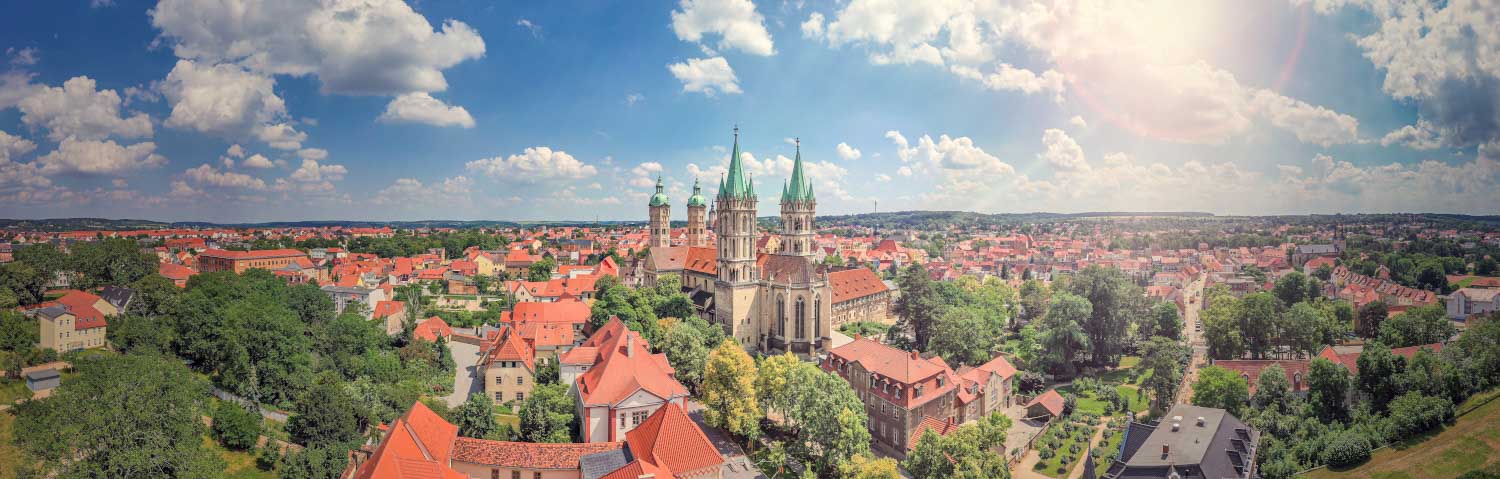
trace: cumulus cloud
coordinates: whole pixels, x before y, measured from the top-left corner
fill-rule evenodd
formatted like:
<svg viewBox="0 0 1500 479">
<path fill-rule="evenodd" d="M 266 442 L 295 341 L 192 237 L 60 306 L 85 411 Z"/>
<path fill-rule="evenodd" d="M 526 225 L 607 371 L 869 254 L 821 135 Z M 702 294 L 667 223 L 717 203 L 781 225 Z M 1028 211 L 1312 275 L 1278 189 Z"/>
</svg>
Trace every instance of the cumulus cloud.
<svg viewBox="0 0 1500 479">
<path fill-rule="evenodd" d="M 189 169 L 184 172 L 184 177 L 200 185 L 214 186 L 219 188 L 264 190 L 267 186 L 263 180 L 243 173 L 220 171 L 208 164 L 203 164 L 197 167 Z"/>
<path fill-rule="evenodd" d="M 166 126 L 212 134 L 231 139 L 249 138 L 258 130 L 286 119 L 286 103 L 274 93 L 275 80 L 269 76 L 255 73 L 235 64 L 208 65 L 180 59 L 158 88 L 172 106 L 170 115 L 165 122 Z"/>
<path fill-rule="evenodd" d="M 652 188 L 655 184 L 656 178 L 663 170 L 662 164 L 655 162 L 644 162 L 631 170 L 632 179 L 629 184 L 634 187 L 641 188 Z"/>
<path fill-rule="evenodd" d="M 470 178 L 461 175 L 447 178 L 428 186 L 416 178 L 398 178 L 390 185 L 378 192 L 373 200 L 376 204 L 397 206 L 409 209 L 419 206 L 439 206 L 448 207 L 473 205 L 471 197 L 473 182 Z"/>
<path fill-rule="evenodd" d="M 300 132 L 288 123 L 278 123 L 255 128 L 256 137 L 273 148 L 283 150 L 299 150 L 302 146 L 302 142 L 306 141 L 307 137 L 306 133 Z"/>
<path fill-rule="evenodd" d="M 274 167 L 275 165 L 271 160 L 259 154 L 254 154 L 241 162 L 241 165 L 248 168 L 263 169 L 269 169 Z"/>
<path fill-rule="evenodd" d="M 151 20 L 178 57 L 212 64 L 234 63 L 261 74 L 273 75 L 316 76 L 323 92 L 364 95 L 393 95 L 414 92 L 442 91 L 448 86 L 442 71 L 460 62 L 484 56 L 485 44 L 479 33 L 463 22 L 446 19 L 439 30 L 402 0 L 305 2 L 290 0 L 162 0 L 149 13 Z"/>
<path fill-rule="evenodd" d="M 626 96 L 625 101 L 628 106 L 633 106 L 639 102 L 644 101 L 645 97 L 639 93 L 631 93 Z"/>
<path fill-rule="evenodd" d="M 44 86 L 31 83 L 32 74 L 22 71 L 7 71 L 0 74 L 0 110 L 16 106 L 24 99 L 30 96 L 37 90 Z"/>
<path fill-rule="evenodd" d="M 1087 123 L 1083 117 L 1078 115 L 1076 115 L 1069 119 L 1069 124 L 1075 127 L 1080 128 L 1087 128 Z"/>
<path fill-rule="evenodd" d="M 818 12 L 814 12 L 809 15 L 807 20 L 803 22 L 800 26 L 802 33 L 805 38 L 819 38 L 824 35 L 825 27 L 824 28 L 825 19 L 824 15 Z"/>
<path fill-rule="evenodd" d="M 1255 92 L 1251 102 L 1252 107 L 1256 109 L 1273 125 L 1293 133 L 1301 141 L 1326 147 L 1336 144 L 1346 144 L 1358 141 L 1358 121 L 1351 116 L 1300 101 L 1266 90 L 1260 90 Z"/>
<path fill-rule="evenodd" d="M 156 145 L 152 142 L 144 142 L 126 146 L 118 144 L 113 141 L 83 140 L 69 137 L 62 140 L 57 149 L 35 160 L 43 174 L 67 173 L 85 175 L 116 175 L 144 169 L 159 167 L 166 163 L 166 158 L 154 152 Z"/>
<path fill-rule="evenodd" d="M 242 158 L 245 156 L 245 152 L 242 146 L 238 144 L 234 144 L 229 147 L 226 151 L 226 155 L 233 158 Z"/>
<path fill-rule="evenodd" d="M 288 177 L 292 180 L 304 183 L 315 183 L 327 181 L 341 181 L 348 170 L 343 166 L 334 164 L 320 165 L 318 161 L 309 159 L 304 159 L 299 168 L 293 171 Z"/>
<path fill-rule="evenodd" d="M 326 150 L 317 148 L 304 148 L 297 151 L 297 156 L 303 159 L 320 161 L 328 157 L 328 153 Z"/>
<path fill-rule="evenodd" d="M 738 84 L 737 78 L 733 70 L 723 57 L 689 59 L 683 63 L 676 63 L 668 65 L 669 70 L 683 85 L 683 91 L 692 92 L 700 92 L 711 97 L 719 93 L 728 94 L 738 94 L 742 92 Z"/>
<path fill-rule="evenodd" d="M 936 141 L 930 135 L 924 135 L 918 139 L 916 146 L 911 146 L 903 135 L 897 131 L 887 131 L 886 136 L 896 145 L 898 157 L 904 162 L 914 162 L 914 171 L 925 169 L 936 170 L 950 178 L 967 177 L 986 175 L 1009 175 L 1014 173 L 1013 167 L 974 144 L 973 140 L 967 137 L 954 138 L 943 133 Z"/>
<path fill-rule="evenodd" d="M 892 181 L 892 177 L 886 174 L 878 174 L 875 177 L 875 181 L 883 183 Z"/>
<path fill-rule="evenodd" d="M 1419 119 L 1415 125 L 1407 125 L 1386 134 L 1381 140 L 1381 146 L 1388 146 L 1398 144 L 1416 150 L 1430 150 L 1442 147 L 1445 143 L 1442 133 L 1435 125 L 1424 119 Z"/>
<path fill-rule="evenodd" d="M 851 161 L 856 160 L 862 157 L 862 153 L 859 149 L 851 147 L 847 143 L 841 142 L 836 147 L 838 156 L 846 161 Z"/>
<path fill-rule="evenodd" d="M 23 123 L 32 128 L 44 128 L 48 130 L 50 139 L 60 141 L 66 138 L 97 140 L 113 136 L 125 138 L 150 137 L 153 132 L 152 124 L 147 114 L 141 113 L 122 117 L 121 98 L 114 90 L 96 90 L 96 81 L 86 76 L 79 76 L 67 80 L 62 87 L 38 87 L 19 102 Z"/>
<path fill-rule="evenodd" d="M 425 92 L 414 92 L 398 96 L 389 103 L 384 113 L 379 117 L 379 121 L 419 123 L 442 127 L 451 126 L 458 126 L 464 128 L 471 128 L 476 124 L 466 109 L 460 106 L 451 106 Z"/>
<path fill-rule="evenodd" d="M 544 146 L 526 148 L 521 154 L 511 155 L 507 157 L 495 157 L 466 162 L 466 169 L 471 172 L 488 176 L 492 178 L 522 182 L 534 182 L 542 180 L 575 179 L 585 179 L 598 173 L 597 167 L 583 163 L 564 151 Z"/>
<path fill-rule="evenodd" d="M 1028 94 L 1043 92 L 1050 92 L 1057 103 L 1062 101 L 1065 88 L 1063 74 L 1051 69 L 1038 73 L 1022 68 L 1018 68 L 1006 63 L 1001 63 L 990 73 L 983 73 L 976 68 L 962 65 L 952 65 L 949 70 L 959 77 L 980 82 L 988 89 L 998 91 L 1017 91 Z"/>
<path fill-rule="evenodd" d="M 34 142 L 18 136 L 12 135 L 0 129 L 0 165 L 11 160 L 34 150 L 36 146 Z"/>
<path fill-rule="evenodd" d="M 1090 169 L 1082 149 L 1077 142 L 1067 135 L 1064 131 L 1057 129 L 1048 129 L 1044 132 L 1043 143 L 1046 150 L 1037 156 L 1056 169 L 1062 171 L 1077 171 Z"/>
<path fill-rule="evenodd" d="M 6 54 L 9 58 L 9 64 L 16 66 L 28 66 L 36 64 L 39 60 L 38 51 L 33 47 L 19 48 L 10 47 L 6 49 Z"/>
<path fill-rule="evenodd" d="M 764 19 L 757 11 L 751 0 L 681 0 L 679 9 L 671 13 L 673 31 L 681 41 L 702 42 L 705 34 L 715 34 L 721 37 L 716 47 L 720 50 L 737 49 L 754 55 L 767 56 L 775 54 L 773 41 L 764 24 Z"/>
</svg>

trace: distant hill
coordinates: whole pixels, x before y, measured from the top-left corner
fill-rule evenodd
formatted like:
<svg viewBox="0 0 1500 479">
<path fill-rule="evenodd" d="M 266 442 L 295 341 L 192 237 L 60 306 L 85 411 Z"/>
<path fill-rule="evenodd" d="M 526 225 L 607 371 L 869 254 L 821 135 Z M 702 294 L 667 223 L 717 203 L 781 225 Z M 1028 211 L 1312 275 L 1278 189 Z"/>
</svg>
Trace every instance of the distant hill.
<svg viewBox="0 0 1500 479">
<path fill-rule="evenodd" d="M 169 223 L 146 220 L 134 219 L 75 218 L 74 218 L 60 218 L 56 219 L 15 220 L 11 219 L 0 219 L 0 228 L 25 230 L 66 231 L 75 230 L 121 230 L 144 229 L 157 229 L 170 227 Z"/>
<path fill-rule="evenodd" d="M 891 228 L 927 228 L 941 226 L 971 226 L 1001 224 L 1015 224 L 1099 217 L 1213 217 L 1213 213 L 1201 212 L 1127 212 L 1039 213 L 992 214 L 958 211 L 898 211 L 894 212 L 868 213 L 849 215 L 819 216 L 818 220 L 821 224 Z"/>
</svg>

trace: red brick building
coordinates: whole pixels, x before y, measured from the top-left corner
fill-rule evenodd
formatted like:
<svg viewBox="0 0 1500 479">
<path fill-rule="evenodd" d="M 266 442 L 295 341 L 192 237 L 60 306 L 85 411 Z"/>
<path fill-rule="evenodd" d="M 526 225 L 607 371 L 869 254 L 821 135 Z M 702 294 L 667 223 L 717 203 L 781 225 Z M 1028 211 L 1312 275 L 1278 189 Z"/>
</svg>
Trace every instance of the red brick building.
<svg viewBox="0 0 1500 479">
<path fill-rule="evenodd" d="M 236 273 L 242 273 L 246 270 L 253 268 L 272 270 L 281 269 L 301 258 L 307 258 L 307 254 L 299 250 L 287 249 L 244 251 L 231 251 L 211 249 L 204 252 L 198 256 L 198 271 L 204 273 L 223 271 L 232 271 Z"/>
</svg>

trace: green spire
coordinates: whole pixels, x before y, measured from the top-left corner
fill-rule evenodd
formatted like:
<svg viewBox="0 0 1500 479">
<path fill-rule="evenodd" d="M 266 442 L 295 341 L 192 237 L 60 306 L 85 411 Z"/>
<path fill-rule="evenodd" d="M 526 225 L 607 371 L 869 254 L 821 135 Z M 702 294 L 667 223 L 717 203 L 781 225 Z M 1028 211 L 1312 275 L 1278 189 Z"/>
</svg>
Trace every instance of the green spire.
<svg viewBox="0 0 1500 479">
<path fill-rule="evenodd" d="M 688 200 L 688 207 L 702 207 L 706 205 L 706 202 L 704 198 L 701 194 L 701 190 L 698 179 L 696 177 L 693 188 L 693 193 Z"/>
<path fill-rule="evenodd" d="M 737 125 L 734 130 L 734 144 L 731 155 L 731 160 L 725 182 L 721 187 L 719 198 L 740 199 L 746 199 L 754 196 L 753 183 L 743 169 L 740 150 L 738 144 L 738 130 Z"/>
<path fill-rule="evenodd" d="M 668 196 L 664 193 L 664 189 L 661 176 L 659 174 L 655 188 L 655 194 L 651 197 L 649 205 L 653 207 L 666 205 L 670 202 Z"/>
<path fill-rule="evenodd" d="M 811 184 L 803 173 L 803 163 L 800 154 L 800 139 L 796 139 L 796 153 L 794 167 L 789 185 L 783 195 L 783 201 L 797 201 L 810 202 L 815 201 Z"/>
</svg>

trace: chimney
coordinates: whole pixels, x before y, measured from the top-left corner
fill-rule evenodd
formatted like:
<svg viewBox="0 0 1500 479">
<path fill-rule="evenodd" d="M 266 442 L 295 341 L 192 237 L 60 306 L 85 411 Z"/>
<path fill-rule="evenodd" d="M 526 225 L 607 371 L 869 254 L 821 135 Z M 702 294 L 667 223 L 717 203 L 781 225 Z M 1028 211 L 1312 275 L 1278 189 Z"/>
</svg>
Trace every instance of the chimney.
<svg viewBox="0 0 1500 479">
<path fill-rule="evenodd" d="M 916 360 L 920 360 L 920 354 L 919 352 L 915 350 L 911 352 L 911 359 Z"/>
<path fill-rule="evenodd" d="M 625 346 L 626 350 L 625 352 L 627 357 L 633 357 L 634 343 L 634 335 L 626 333 L 626 344 Z"/>
<path fill-rule="evenodd" d="M 1162 446 L 1162 455 L 1165 456 L 1169 454 L 1170 450 L 1170 445 L 1167 443 L 1163 443 Z"/>
</svg>

